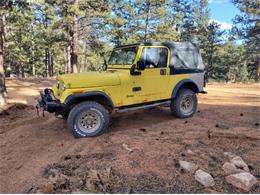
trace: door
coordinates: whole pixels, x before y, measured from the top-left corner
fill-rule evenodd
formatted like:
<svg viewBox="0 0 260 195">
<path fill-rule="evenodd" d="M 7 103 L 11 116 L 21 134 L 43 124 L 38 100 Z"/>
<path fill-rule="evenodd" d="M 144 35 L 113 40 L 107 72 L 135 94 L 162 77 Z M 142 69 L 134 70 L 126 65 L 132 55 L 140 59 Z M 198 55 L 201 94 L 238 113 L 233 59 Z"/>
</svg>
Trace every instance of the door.
<svg viewBox="0 0 260 195">
<path fill-rule="evenodd" d="M 159 100 L 167 98 L 166 91 L 168 89 L 169 79 L 169 59 L 170 57 L 168 48 L 163 46 L 143 46 L 141 52 L 140 59 L 145 66 L 145 70 L 142 71 L 140 76 L 133 76 L 132 78 L 133 84 L 132 82 L 133 87 L 132 89 L 134 94 L 139 101 L 143 102 L 147 102 Z"/>
</svg>

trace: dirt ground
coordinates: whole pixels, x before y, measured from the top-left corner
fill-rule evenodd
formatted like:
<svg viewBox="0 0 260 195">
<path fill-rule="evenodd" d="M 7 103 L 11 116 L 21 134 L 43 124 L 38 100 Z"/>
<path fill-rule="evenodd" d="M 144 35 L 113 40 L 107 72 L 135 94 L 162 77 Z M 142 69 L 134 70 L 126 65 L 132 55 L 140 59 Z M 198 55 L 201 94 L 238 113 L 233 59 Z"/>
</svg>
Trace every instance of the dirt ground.
<svg viewBox="0 0 260 195">
<path fill-rule="evenodd" d="M 65 120 L 56 118 L 50 114 L 46 114 L 46 118 L 38 117 L 33 106 L 39 90 L 51 85 L 52 81 L 19 80 L 9 79 L 7 85 L 9 100 L 8 108 L 0 113 L 0 193 L 33 193 L 38 192 L 49 193 L 114 192 L 123 193 L 241 193 L 242 191 L 225 182 L 225 175 L 221 167 L 227 159 L 222 152 L 231 152 L 241 156 L 248 165 L 252 174 L 258 179 L 258 183 L 251 189 L 250 193 L 260 193 L 260 130 L 259 126 L 260 120 L 260 86 L 255 84 L 250 85 L 238 84 L 212 84 L 207 86 L 208 95 L 199 95 L 199 103 L 198 112 L 190 119 L 178 119 L 170 115 L 169 108 L 157 108 L 117 115 L 112 116 L 110 130 L 105 134 L 95 138 L 75 139 L 67 128 Z M 216 183 L 215 187 L 205 188 L 194 179 L 194 175 L 183 171 L 178 164 L 179 159 L 196 163 L 199 167 L 212 175 Z"/>
</svg>

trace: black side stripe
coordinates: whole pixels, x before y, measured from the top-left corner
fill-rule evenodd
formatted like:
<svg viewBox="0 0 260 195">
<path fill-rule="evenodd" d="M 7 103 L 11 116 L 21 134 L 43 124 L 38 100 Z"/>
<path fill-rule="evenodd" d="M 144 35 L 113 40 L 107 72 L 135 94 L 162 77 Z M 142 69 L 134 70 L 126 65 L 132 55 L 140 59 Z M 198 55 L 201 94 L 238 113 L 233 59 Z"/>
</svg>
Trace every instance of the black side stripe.
<svg viewBox="0 0 260 195">
<path fill-rule="evenodd" d="M 205 71 L 203 70 L 197 69 L 193 69 L 179 68 L 170 67 L 170 75 L 183 74 L 199 73 L 203 73 Z"/>
</svg>

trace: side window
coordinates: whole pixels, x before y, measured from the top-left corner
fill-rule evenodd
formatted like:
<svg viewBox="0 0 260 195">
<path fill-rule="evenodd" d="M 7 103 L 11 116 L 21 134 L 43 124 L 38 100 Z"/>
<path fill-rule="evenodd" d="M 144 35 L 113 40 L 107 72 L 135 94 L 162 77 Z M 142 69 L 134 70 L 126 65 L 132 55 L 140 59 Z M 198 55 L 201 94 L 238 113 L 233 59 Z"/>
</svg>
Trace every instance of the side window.
<svg viewBox="0 0 260 195">
<path fill-rule="evenodd" d="M 144 63 L 146 68 L 158 68 L 167 67 L 168 54 L 168 50 L 165 48 L 156 48 L 144 47 L 142 51 L 142 55 L 141 59 Z"/>
<path fill-rule="evenodd" d="M 198 55 L 195 50 L 188 49 L 182 48 L 184 49 L 176 49 L 175 55 L 174 58 L 174 67 L 177 68 L 183 68 L 196 69 L 198 66 Z"/>
</svg>

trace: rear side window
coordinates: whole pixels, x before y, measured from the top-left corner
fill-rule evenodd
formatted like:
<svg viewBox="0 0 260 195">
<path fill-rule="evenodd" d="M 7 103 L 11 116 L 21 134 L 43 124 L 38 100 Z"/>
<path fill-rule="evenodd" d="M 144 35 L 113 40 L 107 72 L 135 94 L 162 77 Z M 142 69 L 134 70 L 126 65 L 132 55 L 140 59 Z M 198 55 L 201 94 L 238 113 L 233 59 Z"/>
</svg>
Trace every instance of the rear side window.
<svg viewBox="0 0 260 195">
<path fill-rule="evenodd" d="M 197 69 L 198 67 L 198 52 L 197 54 L 196 50 L 188 49 L 184 49 L 184 48 L 182 49 L 176 49 L 174 59 L 174 67 L 177 68 L 182 68 Z"/>
<path fill-rule="evenodd" d="M 144 63 L 146 68 L 160 68 L 167 67 L 168 55 L 168 50 L 165 48 L 160 48 L 144 47 L 142 51 L 142 56 L 141 58 Z"/>
</svg>

